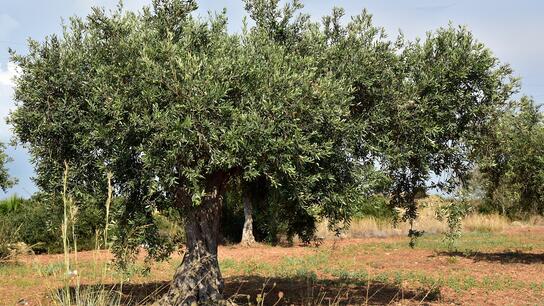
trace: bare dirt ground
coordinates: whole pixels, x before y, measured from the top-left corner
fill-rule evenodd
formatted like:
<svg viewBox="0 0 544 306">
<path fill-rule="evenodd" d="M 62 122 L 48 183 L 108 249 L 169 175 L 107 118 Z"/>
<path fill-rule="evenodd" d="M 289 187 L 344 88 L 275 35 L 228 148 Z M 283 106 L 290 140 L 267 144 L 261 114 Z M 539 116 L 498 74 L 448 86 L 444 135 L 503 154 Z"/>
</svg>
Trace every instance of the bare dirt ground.
<svg viewBox="0 0 544 306">
<path fill-rule="evenodd" d="M 491 233 L 467 234 L 459 243 L 456 251 L 449 251 L 443 247 L 439 236 L 424 237 L 415 249 L 409 249 L 406 237 L 330 240 L 318 247 L 296 246 L 289 247 L 257 245 L 250 248 L 235 246 L 221 246 L 218 252 L 225 281 L 225 295 L 237 303 L 247 305 L 249 300 L 255 303 L 258 295 L 264 296 L 264 305 L 319 305 L 368 305 L 544 305 L 544 227 L 520 227 L 509 229 L 502 233 Z M 23 256 L 15 263 L 0 264 L 0 305 L 16 305 L 22 298 L 29 305 L 49 304 L 46 294 L 62 285 L 62 255 Z M 176 266 L 182 258 L 177 253 L 167 262 L 153 264 L 150 274 L 139 273 L 137 268 L 130 274 L 124 274 L 123 297 L 126 304 L 142 304 L 153 300 L 165 290 Z M 113 272 L 104 273 L 100 268 L 113 257 L 107 252 L 88 251 L 78 253 L 82 287 L 95 287 L 98 279 L 107 284 L 119 283 Z"/>
</svg>

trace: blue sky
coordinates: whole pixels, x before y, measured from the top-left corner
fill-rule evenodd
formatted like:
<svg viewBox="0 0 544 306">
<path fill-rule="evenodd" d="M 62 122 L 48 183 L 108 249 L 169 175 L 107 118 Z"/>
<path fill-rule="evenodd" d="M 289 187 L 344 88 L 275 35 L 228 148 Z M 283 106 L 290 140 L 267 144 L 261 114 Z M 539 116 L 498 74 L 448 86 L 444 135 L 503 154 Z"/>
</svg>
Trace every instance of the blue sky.
<svg viewBox="0 0 544 306">
<path fill-rule="evenodd" d="M 328 1 L 302 0 L 305 5 L 304 11 L 311 14 L 314 19 L 318 20 L 335 6 L 344 7 L 348 16 L 358 14 L 365 7 L 374 15 L 374 23 L 384 27 L 391 37 L 395 37 L 400 28 L 408 38 L 423 37 L 426 31 L 447 25 L 450 20 L 455 24 L 467 25 L 479 40 L 485 43 L 504 62 L 511 64 L 517 76 L 522 78 L 522 93 L 532 96 L 541 105 L 544 101 L 544 19 L 541 14 L 544 10 L 544 1 L 532 0 L 505 1 L 501 0 L 368 0 L 334 0 Z M 12 138 L 11 132 L 4 119 L 13 107 L 11 77 L 15 72 L 15 67 L 8 64 L 8 46 L 24 54 L 26 48 L 25 42 L 28 36 L 41 41 L 46 35 L 61 32 L 61 19 L 74 15 L 85 16 L 93 5 L 114 9 L 118 0 L 7 0 L 0 4 L 0 118 L 0 141 L 7 142 Z M 15 160 L 8 165 L 10 174 L 19 179 L 19 184 L 6 193 L 0 192 L 0 198 L 15 193 L 27 197 L 37 190 L 31 180 L 33 170 L 25 149 L 20 147 L 8 147 L 7 153 Z M 218 11 L 226 7 L 230 21 L 228 30 L 237 31 L 241 26 L 241 19 L 244 14 L 242 0 L 207 0 L 199 2 L 198 14 L 206 15 L 208 11 Z M 137 10 L 152 0 L 124 0 L 124 7 L 129 10 Z"/>
</svg>

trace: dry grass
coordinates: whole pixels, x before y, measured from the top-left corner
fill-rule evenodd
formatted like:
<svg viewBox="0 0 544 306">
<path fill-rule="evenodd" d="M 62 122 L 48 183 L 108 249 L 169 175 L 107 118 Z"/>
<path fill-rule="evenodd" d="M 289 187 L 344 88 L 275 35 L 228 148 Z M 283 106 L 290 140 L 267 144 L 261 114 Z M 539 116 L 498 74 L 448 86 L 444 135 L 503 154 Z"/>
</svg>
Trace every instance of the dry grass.
<svg viewBox="0 0 544 306">
<path fill-rule="evenodd" d="M 410 224 L 407 222 L 400 222 L 395 227 L 392 221 L 380 219 L 373 217 L 361 218 L 363 219 L 352 220 L 352 221 L 348 229 L 343 232 L 341 237 L 348 238 L 364 238 L 375 237 L 380 238 L 400 236 L 406 236 L 410 228 Z M 414 222 L 414 228 L 433 234 L 438 233 L 444 233 L 447 229 L 447 225 L 443 222 L 438 221 L 435 216 L 434 209 L 426 208 L 421 211 L 420 217 Z M 326 222 L 323 222 L 318 225 L 318 229 L 316 235 L 325 239 L 334 237 L 334 233 L 328 230 Z"/>
<path fill-rule="evenodd" d="M 527 224 L 530 226 L 544 226 L 544 217 L 539 215 L 533 215 L 528 219 Z"/>
<path fill-rule="evenodd" d="M 410 228 L 409 222 L 400 222 L 395 226 L 391 220 L 380 219 L 373 217 L 367 217 L 360 219 L 352 220 L 350 227 L 345 230 L 340 237 L 345 238 L 364 238 L 375 237 L 380 238 L 402 236 L 406 236 Z M 473 213 L 466 217 L 462 222 L 464 232 L 501 232 L 512 226 L 521 225 L 544 225 L 544 218 L 539 216 L 533 216 L 528 221 L 523 223 L 517 222 L 511 223 L 506 217 L 496 214 L 483 215 L 483 214 Z M 448 202 L 437 196 L 431 196 L 417 201 L 420 208 L 420 214 L 418 218 L 414 223 L 414 228 L 424 231 L 429 234 L 436 234 L 448 231 L 448 227 L 446 222 L 437 220 L 436 215 L 436 208 Z M 334 237 L 335 233 L 328 231 L 326 220 L 318 225 L 317 236 L 325 239 Z"/>
<path fill-rule="evenodd" d="M 485 215 L 479 214 L 472 214 L 463 219 L 463 230 L 467 232 L 479 231 L 480 232 L 500 232 L 504 230 L 510 226 L 510 222 L 506 217 L 496 214 Z"/>
</svg>

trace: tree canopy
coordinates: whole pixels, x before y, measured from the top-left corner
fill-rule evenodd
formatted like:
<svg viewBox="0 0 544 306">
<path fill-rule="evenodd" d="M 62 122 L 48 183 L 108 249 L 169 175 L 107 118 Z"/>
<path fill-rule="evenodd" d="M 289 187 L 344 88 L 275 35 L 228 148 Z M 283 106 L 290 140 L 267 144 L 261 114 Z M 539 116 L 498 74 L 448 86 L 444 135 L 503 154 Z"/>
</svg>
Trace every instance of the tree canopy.
<svg viewBox="0 0 544 306">
<path fill-rule="evenodd" d="M 438 187 L 458 186 L 469 170 L 474 145 L 485 134 L 516 86 L 508 66 L 501 65 L 488 49 L 474 39 L 467 29 L 450 26 L 429 34 L 425 40 L 407 41 L 402 36 L 390 42 L 382 29 L 372 25 L 372 17 L 365 11 L 343 24 L 343 10 L 335 9 L 319 23 L 296 11 L 302 7 L 298 0 L 280 7 L 278 1 L 246 1 L 246 9 L 256 25 L 246 26 L 238 34 L 228 33 L 225 13 L 203 19 L 192 16 L 197 4 L 190 0 L 154 0 L 152 6 L 139 13 L 95 9 L 87 18 L 71 18 L 62 35 L 52 35 L 42 42 L 30 41 L 28 55 L 11 54 L 23 73 L 16 80 L 17 107 L 9 119 L 20 142 L 28 146 L 37 172 L 38 187 L 53 194 L 61 189 L 64 161 L 71 165 L 70 187 L 77 200 L 90 193 L 105 193 L 106 175 L 112 172 L 114 192 L 121 205 L 116 244 L 125 244 L 119 251 L 135 250 L 142 244 L 157 258 L 172 250 L 160 241 L 153 223 L 153 212 L 175 209 L 183 216 L 188 249 L 163 304 L 175 304 L 221 300 L 222 281 L 217 261 L 219 214 L 226 187 L 232 179 L 250 183 L 261 179 L 281 200 L 273 204 L 299 215 L 326 217 L 333 226 L 349 221 L 352 198 L 374 186 L 375 171 L 384 172 L 392 206 L 405 209 L 405 219 L 416 218 L 415 193 L 428 188 L 432 172 L 438 177 L 452 176 L 437 183 Z"/>
<path fill-rule="evenodd" d="M 391 206 L 404 209 L 403 220 L 413 220 L 418 216 L 415 198 L 418 193 L 434 189 L 451 192 L 461 185 L 470 173 L 479 144 L 486 138 L 519 85 L 508 65 L 503 64 L 464 27 L 448 26 L 428 33 L 425 40 L 407 41 L 401 34 L 396 41 L 388 40 L 384 30 L 372 24 L 372 16 L 365 11 L 354 17 L 344 26 L 341 21 L 344 11 L 336 8 L 331 15 L 324 18 L 323 27 L 325 54 L 322 64 L 323 69 L 349 81 L 352 88 L 350 108 L 350 118 L 358 137 L 354 141 L 354 157 L 360 161 L 376 165 L 389 178 L 386 190 L 390 197 Z M 411 235 L 419 235 L 414 230 Z"/>
</svg>

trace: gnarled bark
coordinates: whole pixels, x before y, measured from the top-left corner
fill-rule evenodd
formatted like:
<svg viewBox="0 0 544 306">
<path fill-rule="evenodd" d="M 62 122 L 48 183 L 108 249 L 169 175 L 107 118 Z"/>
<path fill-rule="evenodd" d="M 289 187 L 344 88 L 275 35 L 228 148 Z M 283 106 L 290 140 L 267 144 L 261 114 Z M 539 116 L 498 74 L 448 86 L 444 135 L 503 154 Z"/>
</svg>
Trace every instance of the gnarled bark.
<svg viewBox="0 0 544 306">
<path fill-rule="evenodd" d="M 217 177 L 210 180 L 210 186 L 209 190 L 199 206 L 184 209 L 184 222 L 186 234 L 187 249 L 181 264 L 176 271 L 169 290 L 157 304 L 161 305 L 217 305 L 225 303 L 222 295 L 223 283 L 217 256 L 217 245 L 220 222 L 220 214 L 222 203 L 224 178 Z M 186 202 L 189 195 L 184 195 Z M 192 205 L 186 203 L 183 205 Z"/>
<path fill-rule="evenodd" d="M 243 197 L 244 211 L 244 215 L 245 219 L 243 229 L 241 243 L 242 245 L 249 246 L 255 243 L 255 239 L 253 233 L 253 223 L 252 212 L 253 210 L 252 205 L 252 201 L 251 196 L 249 191 L 245 191 Z"/>
</svg>

